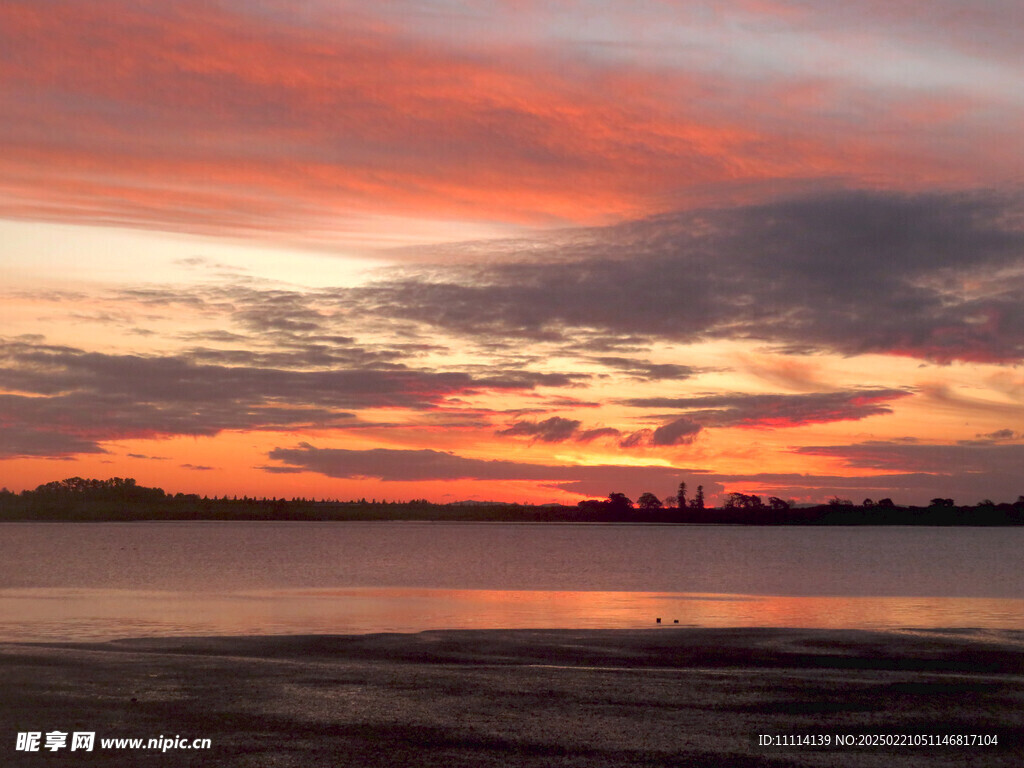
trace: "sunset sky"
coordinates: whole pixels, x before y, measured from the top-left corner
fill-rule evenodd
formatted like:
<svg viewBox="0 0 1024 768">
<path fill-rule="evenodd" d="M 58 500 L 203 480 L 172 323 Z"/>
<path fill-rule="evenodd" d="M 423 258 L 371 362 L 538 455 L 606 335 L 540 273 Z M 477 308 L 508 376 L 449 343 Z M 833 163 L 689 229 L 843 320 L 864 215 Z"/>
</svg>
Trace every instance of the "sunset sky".
<svg viewBox="0 0 1024 768">
<path fill-rule="evenodd" d="M 805 502 L 890 497 L 897 502 L 1014 500 L 1024 492 L 1024 7 L 1020 0 L 670 0 L 357 2 L 350 0 L 0 0 L 0 485 L 16 491 L 66 477 L 135 477 L 140 484 L 199 494 L 574 503 L 614 491 L 670 496 L 681 481 L 703 486 L 711 504 L 734 490 Z"/>
</svg>

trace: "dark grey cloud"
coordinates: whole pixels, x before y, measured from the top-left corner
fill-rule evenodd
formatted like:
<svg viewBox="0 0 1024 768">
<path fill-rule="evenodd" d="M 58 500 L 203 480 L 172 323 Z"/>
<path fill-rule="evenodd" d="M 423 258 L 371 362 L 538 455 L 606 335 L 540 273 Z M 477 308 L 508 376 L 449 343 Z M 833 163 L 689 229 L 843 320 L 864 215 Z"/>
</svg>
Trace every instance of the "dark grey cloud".
<svg viewBox="0 0 1024 768">
<path fill-rule="evenodd" d="M 1024 436 L 1020 433 L 1007 428 L 1008 429 L 1002 429 L 991 433 L 980 435 L 978 437 L 996 440 L 1018 439 Z"/>
<path fill-rule="evenodd" d="M 42 457 L 55 458 L 70 457 L 77 454 L 102 454 L 107 452 L 95 441 L 75 434 L 68 434 L 42 426 L 38 427 L 28 423 L 14 423 L 13 410 L 17 405 L 16 401 L 6 396 L 0 396 L 0 459 Z"/>
<path fill-rule="evenodd" d="M 631 448 L 653 446 L 685 445 L 692 443 L 703 427 L 687 418 L 678 419 L 657 429 L 645 428 L 624 435 L 618 428 L 604 427 L 581 429 L 581 422 L 560 417 L 552 417 L 539 422 L 518 422 L 506 429 L 496 431 L 496 434 L 504 436 L 527 436 L 552 443 L 570 440 L 580 443 L 588 443 L 600 438 L 616 438 L 620 448 Z"/>
<path fill-rule="evenodd" d="M 669 408 L 687 411 L 687 419 L 706 427 L 791 427 L 805 424 L 864 419 L 870 416 L 892 413 L 890 402 L 911 395 L 909 390 L 879 388 L 821 393 L 787 394 L 754 394 L 734 393 L 678 398 L 661 397 L 633 398 L 622 401 L 626 405 L 643 408 Z"/>
<path fill-rule="evenodd" d="M 175 435 L 212 436 L 226 430 L 260 430 L 316 428 L 352 428 L 360 424 L 353 413 L 305 406 L 271 406 L 260 400 L 229 396 L 208 400 L 164 398 L 138 401 L 125 391 L 108 393 L 86 390 L 48 396 L 0 395 L 0 456 L 103 452 L 98 444 L 109 440 L 134 438 L 139 439 Z"/>
<path fill-rule="evenodd" d="M 181 354 L 192 362 L 223 366 L 235 366 L 239 365 L 286 369 L 291 368 L 355 368 L 392 369 L 396 370 L 408 368 L 402 360 L 406 355 L 396 349 L 366 348 L 354 343 L 351 338 L 338 341 L 312 339 L 292 348 L 260 349 L 251 338 L 241 337 L 241 346 L 230 348 L 192 347 Z"/>
<path fill-rule="evenodd" d="M 572 343 L 581 331 L 600 337 L 634 337 L 691 342 L 719 338 L 759 340 L 790 351 L 830 350 L 848 354 L 878 352 L 935 360 L 1012 361 L 1024 359 L 1024 234 L 1019 197 L 979 194 L 898 195 L 893 193 L 843 192 L 763 205 L 665 216 L 607 228 L 583 230 L 527 244 L 501 246 L 503 259 L 484 264 L 453 266 L 446 271 L 408 272 L 347 293 L 370 313 L 425 323 L 474 338 L 521 338 Z"/>
<path fill-rule="evenodd" d="M 523 480 L 542 481 L 551 487 L 588 495 L 604 496 L 615 490 L 637 497 L 641 492 L 650 490 L 667 493 L 676 489 L 680 481 L 703 483 L 709 492 L 718 493 L 722 488 L 712 477 L 698 470 L 656 466 L 578 465 L 559 466 L 500 460 L 469 459 L 455 454 L 426 449 L 420 450 L 375 449 L 359 450 L 320 448 L 301 442 L 296 448 L 277 448 L 269 452 L 268 458 L 281 464 L 285 471 L 299 469 L 337 478 L 374 478 L 391 482 L 468 479 L 493 480 Z M 267 466 L 266 471 L 282 471 Z"/>
<path fill-rule="evenodd" d="M 252 400 L 267 404 L 284 403 L 352 408 L 390 406 L 421 408 L 432 405 L 448 394 L 480 390 L 524 390 L 542 386 L 570 386 L 581 378 L 570 374 L 492 370 L 489 375 L 474 377 L 462 372 L 442 372 L 407 369 L 368 369 L 294 370 L 258 366 L 263 356 L 240 351 L 228 356 L 234 365 L 207 365 L 194 362 L 194 351 L 175 355 L 117 355 L 87 352 L 69 347 L 16 342 L 0 344 L 0 383 L 7 389 L 52 396 L 84 390 L 111 395 L 128 395 L 145 402 L 214 402 L 226 400 Z"/>
<path fill-rule="evenodd" d="M 675 418 L 656 428 L 642 428 L 622 436 L 618 444 L 620 448 L 627 449 L 652 446 L 659 447 L 678 445 L 689 445 L 693 443 L 703 429 L 703 425 L 686 416 L 681 418 Z"/>
<path fill-rule="evenodd" d="M 0 395 L 0 450 L 5 455 L 57 455 L 100 451 L 98 443 L 109 439 L 171 435 L 213 435 L 225 430 L 295 428 L 351 428 L 361 425 L 352 409 L 394 407 L 418 410 L 443 409 L 449 395 L 486 391 L 531 390 L 539 386 L 563 386 L 575 383 L 573 375 L 494 370 L 483 376 L 393 367 L 307 370 L 266 367 L 261 353 L 231 355 L 216 366 L 194 361 L 190 355 L 117 355 L 85 352 L 74 348 L 21 340 L 0 343 L 0 387 L 11 394 Z"/>
<path fill-rule="evenodd" d="M 538 422 L 521 421 L 506 429 L 498 430 L 495 434 L 510 436 L 530 436 L 545 442 L 553 443 L 566 441 L 575 435 L 581 424 L 579 420 L 572 420 L 560 417 L 552 417 Z"/>
<path fill-rule="evenodd" d="M 276 448 L 267 454 L 271 460 L 338 478 L 372 477 L 387 481 L 407 481 L 472 479 L 506 480 L 557 480 L 564 477 L 563 468 L 501 460 L 485 460 L 465 458 L 454 454 L 429 449 L 415 450 L 383 449 L 355 450 L 318 448 L 306 442 L 295 448 Z"/>
<path fill-rule="evenodd" d="M 620 448 L 628 449 L 651 445 L 654 430 L 649 428 L 644 428 L 625 435 L 619 442 Z"/>
<path fill-rule="evenodd" d="M 246 342 L 249 337 L 243 334 L 228 331 L 221 329 L 215 330 L 196 332 L 190 332 L 178 335 L 179 337 L 187 341 L 228 344 L 237 344 Z"/>
<path fill-rule="evenodd" d="M 1024 439 L 1024 433 L 1018 432 L 1008 428 L 1004 428 L 990 433 L 980 434 L 976 435 L 976 440 L 964 441 L 959 441 L 960 444 L 970 445 L 983 444 L 989 444 L 1014 440 L 1020 440 Z"/>
<path fill-rule="evenodd" d="M 620 437 L 621 431 L 615 428 L 607 427 L 601 428 L 594 428 L 580 431 L 575 438 L 579 442 L 590 442 L 596 439 L 607 437 Z"/>
<path fill-rule="evenodd" d="M 626 372 L 631 378 L 647 381 L 670 380 L 683 380 L 693 376 L 700 371 L 692 366 L 673 364 L 657 364 L 647 361 L 624 357 L 612 356 L 595 356 L 590 360 L 605 366 Z"/>
<path fill-rule="evenodd" d="M 290 335 L 316 332 L 323 328 L 325 317 L 322 312 L 310 306 L 308 297 L 299 292 L 278 290 L 263 290 L 258 292 L 258 302 L 237 308 L 233 316 L 244 328 L 257 333 Z"/>
<path fill-rule="evenodd" d="M 853 468 L 894 471 L 921 471 L 936 474 L 1010 472 L 1018 475 L 1024 464 L 1024 444 L 930 444 L 883 441 L 872 441 L 853 445 L 831 446 L 805 446 L 794 449 L 799 454 L 835 457 L 842 460 L 845 466 Z"/>
<path fill-rule="evenodd" d="M 202 344 L 189 350 L 190 357 L 199 361 L 233 365 L 241 362 L 277 367 L 401 367 L 409 360 L 423 354 L 448 351 L 436 339 L 423 337 L 413 324 L 388 318 L 376 318 L 355 309 L 346 289 L 310 290 L 291 290 L 251 284 L 226 282 L 222 284 L 179 287 L 173 286 L 121 289 L 110 294 L 109 299 L 115 304 L 129 304 L 136 312 L 139 305 L 164 313 L 164 320 L 185 313 L 217 323 L 219 328 L 181 333 L 178 337 L 185 342 Z M 375 340 L 371 342 L 360 338 L 372 334 Z"/>
<path fill-rule="evenodd" d="M 580 408 L 600 408 L 603 403 L 591 400 L 583 400 L 576 398 L 561 396 L 555 396 L 547 399 L 545 402 L 555 407 Z"/>
<path fill-rule="evenodd" d="M 1019 195 L 983 193 L 905 195 L 851 190 L 759 205 L 673 214 L 608 227 L 561 231 L 527 240 L 436 246 L 427 250 L 439 260 L 457 256 L 443 267 L 382 270 L 380 280 L 357 288 L 290 290 L 239 282 L 188 288 L 142 288 L 119 291 L 117 298 L 169 315 L 184 311 L 232 326 L 207 341 L 239 345 L 317 365 L 400 365 L 419 351 L 438 350 L 439 329 L 492 356 L 509 355 L 510 368 L 537 361 L 523 356 L 523 341 L 553 343 L 567 352 L 645 380 L 685 378 L 700 371 L 690 365 L 652 363 L 635 355 L 657 341 L 694 342 L 717 339 L 753 339 L 790 352 L 887 353 L 945 362 L 953 360 L 1010 362 L 1024 359 L 1024 202 Z M 370 337 L 395 339 L 393 344 L 359 342 Z"/>
<path fill-rule="evenodd" d="M 647 348 L 654 340 L 649 336 L 644 335 L 612 334 L 607 332 L 595 333 L 585 328 L 575 329 L 571 339 L 563 339 L 566 348 L 582 355 L 604 355 L 615 356 L 611 353 L 626 354 L 635 354 L 637 350 Z"/>
<path fill-rule="evenodd" d="M 685 445 L 693 442 L 702 429 L 702 425 L 687 417 L 682 417 L 654 430 L 652 438 L 653 445 L 658 446 Z"/>
</svg>

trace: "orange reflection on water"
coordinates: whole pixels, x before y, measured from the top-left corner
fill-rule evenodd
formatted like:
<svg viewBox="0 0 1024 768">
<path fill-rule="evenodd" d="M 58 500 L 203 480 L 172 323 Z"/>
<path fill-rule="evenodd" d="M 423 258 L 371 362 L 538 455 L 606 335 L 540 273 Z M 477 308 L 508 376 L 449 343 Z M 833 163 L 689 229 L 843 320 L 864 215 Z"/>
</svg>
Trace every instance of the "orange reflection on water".
<svg viewBox="0 0 1024 768">
<path fill-rule="evenodd" d="M 921 597 L 877 597 L 703 596 L 668 597 L 668 604 L 686 617 L 676 616 L 680 622 L 698 626 L 724 627 L 737 626 L 821 628 L 847 629 L 944 628 L 964 627 L 1018 629 L 1024 628 L 1021 610 L 1024 606 L 1023 599 Z"/>
<path fill-rule="evenodd" d="M 804 597 L 650 592 L 461 590 L 389 588 L 347 588 L 339 589 L 298 589 L 213 593 L 87 589 L 0 589 L 0 640 L 85 640 L 148 636 L 290 634 L 360 634 L 380 632 L 414 632 L 433 629 L 638 628 L 660 626 L 713 627 L 769 627 L 859 629 L 955 628 L 1024 629 L 1024 599 L 913 597 Z"/>
</svg>

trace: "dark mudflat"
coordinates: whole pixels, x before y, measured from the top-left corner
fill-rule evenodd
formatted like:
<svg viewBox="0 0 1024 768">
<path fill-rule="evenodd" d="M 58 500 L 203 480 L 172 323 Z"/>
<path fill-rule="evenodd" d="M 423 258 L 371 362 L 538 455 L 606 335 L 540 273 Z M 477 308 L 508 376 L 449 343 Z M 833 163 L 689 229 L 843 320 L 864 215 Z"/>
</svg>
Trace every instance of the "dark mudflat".
<svg viewBox="0 0 1024 768">
<path fill-rule="evenodd" d="M 404 635 L 143 639 L 91 644 L 0 644 L 0 765 L 207 766 L 469 766 L 599 768 L 606 766 L 1015 766 L 1024 764 L 1024 633 L 921 632 L 900 633 L 757 629 L 716 630 L 667 627 L 640 631 L 446 631 Z M 766 747 L 757 745 L 758 734 L 824 736 L 874 734 L 997 735 L 998 746 L 938 746 Z M 16 752 L 18 731 L 96 731 L 95 751 Z M 210 738 L 210 750 L 103 750 L 101 738 L 159 738 Z"/>
</svg>

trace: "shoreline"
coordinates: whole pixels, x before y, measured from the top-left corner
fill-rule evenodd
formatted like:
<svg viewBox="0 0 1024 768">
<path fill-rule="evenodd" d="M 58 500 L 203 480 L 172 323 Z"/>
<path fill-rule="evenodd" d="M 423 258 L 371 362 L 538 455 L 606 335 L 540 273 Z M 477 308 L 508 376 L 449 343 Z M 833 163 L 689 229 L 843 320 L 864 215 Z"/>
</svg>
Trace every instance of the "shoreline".
<svg viewBox="0 0 1024 768">
<path fill-rule="evenodd" d="M 646 519 L 537 519 L 519 518 L 497 519 L 466 517 L 441 518 L 409 517 L 132 517 L 103 517 L 87 518 L 65 517 L 7 517 L 0 518 L 0 524 L 88 524 L 125 524 L 136 525 L 148 523 L 168 524 L 173 523 L 191 524 L 202 523 L 282 523 L 305 524 L 317 523 L 414 524 L 441 524 L 445 525 L 466 524 L 567 526 L 647 526 L 670 527 L 776 528 L 805 530 L 814 529 L 865 529 L 888 528 L 917 529 L 1018 529 L 1024 527 L 1024 522 L 939 522 L 927 521 L 909 522 L 905 520 L 862 522 L 752 521 L 709 520 L 685 521 Z"/>
<path fill-rule="evenodd" d="M 905 633 L 916 628 L 940 627 L 980 635 L 1024 630 L 1024 599 L 963 597 L 784 595 L 613 591 L 454 589 L 431 587 L 401 588 L 379 587 L 252 589 L 198 595 L 187 590 L 145 590 L 70 588 L 0 589 L 0 642 L 28 643 L 37 642 L 99 643 L 127 638 L 238 637 L 268 635 L 367 635 L 448 630 L 597 630 L 776 629 L 859 630 Z"/>
<path fill-rule="evenodd" d="M 317 765 L 506 766 L 849 766 L 1018 765 L 1024 756 L 1024 632 L 952 630 L 896 631 L 664 627 L 638 630 L 436 630 L 406 634 L 145 638 L 92 643 L 0 643 L 0 760 L 5 765 L 45 765 L 69 755 L 14 751 L 18 731 L 95 731 L 98 738 L 177 736 L 212 739 L 206 752 L 97 751 L 81 759 L 90 765 L 313 766 Z M 842 747 L 758 746 L 758 734 L 882 734 L 996 734 L 998 746 Z"/>
<path fill-rule="evenodd" d="M 566 526 L 607 527 L 624 526 L 684 528 L 749 528 L 811 530 L 850 529 L 998 529 L 1002 530 L 1023 528 L 1024 523 L 989 524 L 983 523 L 882 522 L 860 523 L 744 522 L 685 522 L 646 520 L 572 520 L 480 519 L 465 518 L 453 519 L 403 518 L 319 518 L 299 519 L 282 517 L 256 518 L 179 518 L 142 517 L 132 518 L 63 519 L 59 518 L 0 518 L 0 525 L 125 525 L 138 526 L 148 524 L 173 525 L 214 524 L 293 524 L 302 526 L 316 524 L 363 524 L 367 525 L 402 524 L 442 525 L 529 526 L 561 527 Z"/>
</svg>

